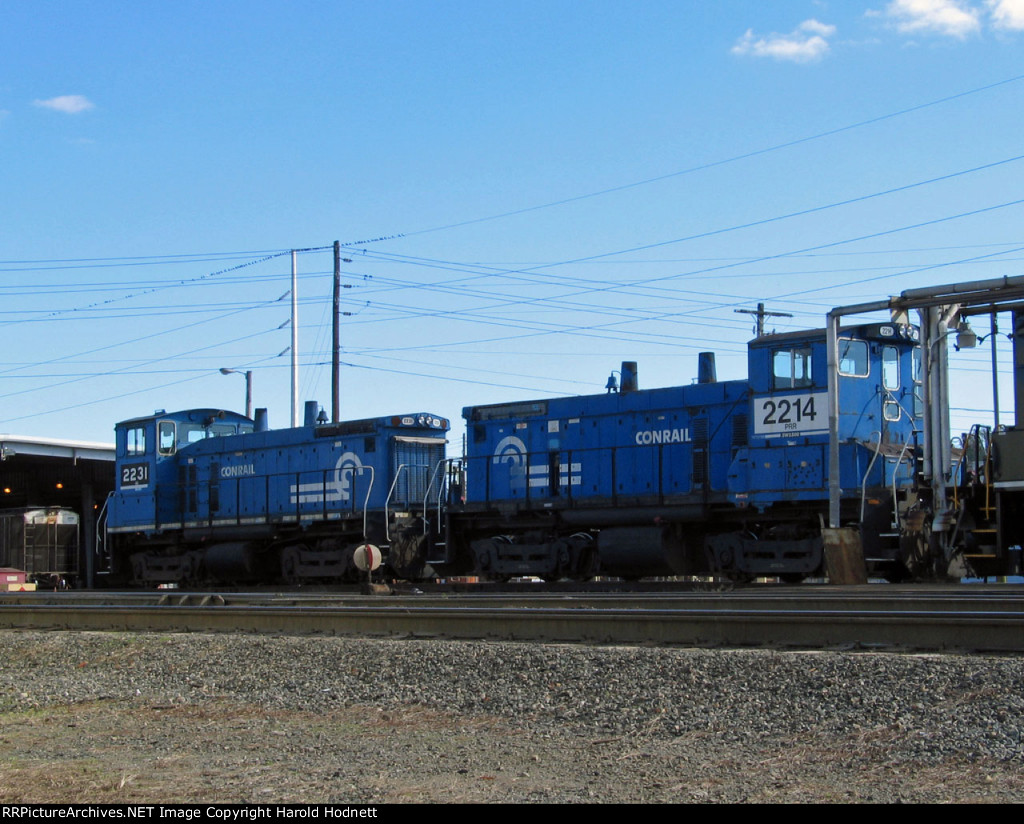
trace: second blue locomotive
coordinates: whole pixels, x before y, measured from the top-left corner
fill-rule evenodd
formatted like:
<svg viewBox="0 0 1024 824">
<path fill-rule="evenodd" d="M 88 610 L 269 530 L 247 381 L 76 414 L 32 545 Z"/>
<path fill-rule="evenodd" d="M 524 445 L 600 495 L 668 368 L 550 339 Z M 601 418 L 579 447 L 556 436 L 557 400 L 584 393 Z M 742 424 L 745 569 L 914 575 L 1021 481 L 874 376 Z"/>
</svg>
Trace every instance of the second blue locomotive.
<svg viewBox="0 0 1024 824">
<path fill-rule="evenodd" d="M 116 429 L 117 485 L 106 506 L 106 548 L 112 580 L 148 584 L 201 582 L 332 581 L 351 579 L 356 573 L 353 561 L 355 548 L 367 544 L 391 546 L 390 562 L 395 574 L 413 578 L 422 574 L 425 513 L 439 494 L 449 422 L 436 415 L 420 413 L 328 424 L 316 422 L 316 404 L 311 404 L 302 427 L 270 431 L 261 412 L 255 420 L 213 408 L 163 413 L 118 423 Z"/>
</svg>

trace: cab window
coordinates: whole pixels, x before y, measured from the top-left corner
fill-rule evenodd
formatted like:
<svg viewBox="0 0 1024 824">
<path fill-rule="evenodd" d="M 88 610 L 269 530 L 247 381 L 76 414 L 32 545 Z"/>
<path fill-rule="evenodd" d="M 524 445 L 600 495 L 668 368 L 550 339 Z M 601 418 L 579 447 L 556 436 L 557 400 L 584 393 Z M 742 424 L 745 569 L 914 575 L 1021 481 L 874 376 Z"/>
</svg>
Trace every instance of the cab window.
<svg viewBox="0 0 1024 824">
<path fill-rule="evenodd" d="M 884 388 L 890 390 L 896 390 L 900 388 L 899 352 L 894 346 L 884 346 L 882 350 L 882 376 Z"/>
<path fill-rule="evenodd" d="M 812 351 L 810 347 L 795 348 L 778 350 L 774 352 L 772 361 L 773 379 L 772 385 L 773 389 L 788 389 L 812 386 Z"/>
<path fill-rule="evenodd" d="M 839 355 L 839 371 L 841 375 L 860 377 L 866 377 L 869 373 L 868 350 L 868 343 L 862 340 L 840 339 L 838 343 Z"/>
<path fill-rule="evenodd" d="M 158 426 L 158 452 L 162 455 L 170 455 L 174 454 L 176 445 L 175 432 L 175 425 L 173 421 L 161 421 Z"/>
<path fill-rule="evenodd" d="M 146 442 L 146 433 L 145 426 L 140 426 L 142 425 L 128 428 L 125 433 L 125 453 L 129 456 L 143 455 L 147 453 Z"/>
<path fill-rule="evenodd" d="M 179 445 L 183 446 L 214 437 L 230 436 L 236 434 L 236 426 L 232 423 L 217 423 L 206 426 L 199 424 L 188 424 L 184 423 L 179 426 L 178 438 Z"/>
<path fill-rule="evenodd" d="M 183 444 L 190 444 L 206 439 L 207 433 L 203 427 L 195 425 L 184 425 L 182 428 L 181 438 Z"/>
</svg>

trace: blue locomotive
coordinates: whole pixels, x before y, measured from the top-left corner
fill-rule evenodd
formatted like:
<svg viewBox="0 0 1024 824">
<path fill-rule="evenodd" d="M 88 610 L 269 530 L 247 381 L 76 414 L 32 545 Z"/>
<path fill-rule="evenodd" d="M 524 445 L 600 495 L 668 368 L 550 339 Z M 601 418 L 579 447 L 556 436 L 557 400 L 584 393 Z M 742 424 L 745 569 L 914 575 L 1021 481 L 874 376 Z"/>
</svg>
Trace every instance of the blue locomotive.
<svg viewBox="0 0 1024 824">
<path fill-rule="evenodd" d="M 354 577 L 354 551 L 366 543 L 389 546 L 392 571 L 403 577 L 420 577 L 425 556 L 426 515 L 440 494 L 448 421 L 434 414 L 412 414 L 328 424 L 318 420 L 316 403 L 307 404 L 304 426 L 280 430 L 267 429 L 265 410 L 257 410 L 256 420 L 214 408 L 156 414 L 123 422 L 115 426 L 117 482 L 106 506 L 106 552 L 112 581 L 150 585 L 193 582 L 336 581 Z"/>
<path fill-rule="evenodd" d="M 521 576 L 588 578 L 596 573 L 627 577 L 720 574 L 740 579 L 767 574 L 795 580 L 822 570 L 822 517 L 828 510 L 829 397 L 825 330 L 762 336 L 748 344 L 749 380 L 716 381 L 713 356 L 703 353 L 697 382 L 687 386 L 639 390 L 634 362 L 622 363 L 620 387 L 612 375 L 605 394 L 467 407 L 467 454 L 463 462 L 464 499 L 452 503 L 445 551 L 433 553 L 436 569 L 452 564 L 498 578 Z M 864 525 L 864 551 L 872 566 L 898 571 L 903 560 L 896 519 L 914 483 L 919 360 L 916 328 L 891 322 L 847 329 L 840 335 L 838 364 L 841 507 L 843 522 Z"/>
<path fill-rule="evenodd" d="M 682 386 L 640 390 L 635 363 L 626 362 L 601 394 L 465 407 L 467 448 L 461 460 L 445 459 L 448 421 L 437 415 L 413 414 L 338 423 L 317 422 L 314 402 L 302 427 L 270 431 L 264 421 L 210 408 L 157 414 L 116 425 L 118 487 L 108 501 L 106 547 L 114 579 L 144 583 L 346 580 L 354 575 L 354 549 L 368 542 L 381 546 L 391 576 L 403 578 L 474 574 L 497 580 L 514 576 L 587 579 L 597 574 L 626 577 L 721 574 L 737 579 L 768 575 L 796 580 L 823 571 L 823 519 L 829 510 L 829 387 L 825 330 L 760 336 L 748 344 L 748 380 L 716 381 L 713 355 L 702 354 L 697 382 Z M 849 328 L 839 334 L 837 367 L 840 509 L 842 522 L 861 526 L 864 553 L 873 568 L 896 575 L 904 570 L 909 545 L 900 519 L 913 509 L 920 395 L 918 331 L 905 323 L 873 324 Z"/>
</svg>

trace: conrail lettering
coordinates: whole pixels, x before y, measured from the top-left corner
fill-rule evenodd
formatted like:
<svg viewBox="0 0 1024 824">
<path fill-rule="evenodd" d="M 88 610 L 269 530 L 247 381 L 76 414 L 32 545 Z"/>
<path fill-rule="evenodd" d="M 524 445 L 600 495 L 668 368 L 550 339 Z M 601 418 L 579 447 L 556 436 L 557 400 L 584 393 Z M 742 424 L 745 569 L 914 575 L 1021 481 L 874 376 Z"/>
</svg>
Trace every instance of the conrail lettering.
<svg viewBox="0 0 1024 824">
<path fill-rule="evenodd" d="M 245 476 L 255 475 L 254 464 L 239 464 L 241 465 L 225 466 L 220 469 L 220 476 L 223 478 L 231 478 Z"/>
<path fill-rule="evenodd" d="M 677 428 L 675 429 L 651 430 L 644 430 L 636 432 L 635 441 L 637 445 L 667 444 L 689 442 L 691 441 L 689 430 L 685 428 Z"/>
</svg>

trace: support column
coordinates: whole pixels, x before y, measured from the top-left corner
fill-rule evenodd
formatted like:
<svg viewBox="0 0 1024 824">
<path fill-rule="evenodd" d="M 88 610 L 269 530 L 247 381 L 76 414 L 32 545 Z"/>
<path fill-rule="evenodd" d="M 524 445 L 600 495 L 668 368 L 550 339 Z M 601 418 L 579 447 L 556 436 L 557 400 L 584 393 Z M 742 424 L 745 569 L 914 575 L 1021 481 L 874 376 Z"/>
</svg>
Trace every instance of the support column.
<svg viewBox="0 0 1024 824">
<path fill-rule="evenodd" d="M 96 565 L 96 526 L 94 506 L 94 490 L 91 482 L 83 479 L 81 485 L 79 529 L 79 570 L 84 572 L 85 586 L 90 589 L 95 588 Z"/>
<path fill-rule="evenodd" d="M 1015 309 L 1012 316 L 1013 322 L 1013 368 L 1014 390 L 1014 421 L 1016 428 L 1024 427 L 1024 310 Z"/>
</svg>

